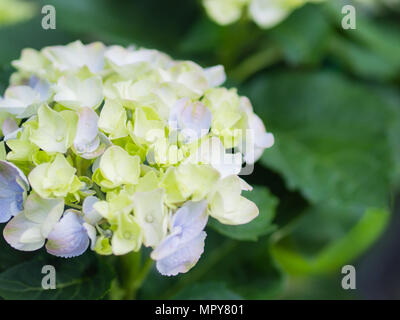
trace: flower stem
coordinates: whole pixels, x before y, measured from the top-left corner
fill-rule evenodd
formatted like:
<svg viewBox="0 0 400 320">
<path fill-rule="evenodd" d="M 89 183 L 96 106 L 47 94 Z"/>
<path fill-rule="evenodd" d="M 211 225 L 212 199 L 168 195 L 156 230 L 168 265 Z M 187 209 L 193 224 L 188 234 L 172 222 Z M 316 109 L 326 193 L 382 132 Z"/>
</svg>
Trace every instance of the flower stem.
<svg viewBox="0 0 400 320">
<path fill-rule="evenodd" d="M 141 264 L 141 253 L 133 252 L 121 257 L 121 272 L 122 278 L 121 280 L 124 291 L 124 299 L 128 300 L 132 300 L 136 298 L 137 290 L 141 287 L 153 265 L 153 261 L 149 256 L 143 264 Z"/>
<path fill-rule="evenodd" d="M 234 79 L 239 82 L 243 82 L 252 75 L 261 70 L 275 63 L 281 59 L 282 55 L 279 49 L 275 46 L 271 46 L 267 48 L 258 52 L 251 56 L 246 59 L 240 64 L 230 72 L 230 76 Z"/>
<path fill-rule="evenodd" d="M 82 206 L 80 205 L 75 204 L 71 203 L 67 203 L 66 205 L 75 209 L 82 210 Z"/>
</svg>

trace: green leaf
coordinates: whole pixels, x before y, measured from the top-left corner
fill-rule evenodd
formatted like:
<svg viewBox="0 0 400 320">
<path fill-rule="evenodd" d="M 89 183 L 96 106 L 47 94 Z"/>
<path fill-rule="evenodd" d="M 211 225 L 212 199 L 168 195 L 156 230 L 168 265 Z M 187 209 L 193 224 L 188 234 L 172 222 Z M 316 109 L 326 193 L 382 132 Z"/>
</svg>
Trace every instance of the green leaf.
<svg viewBox="0 0 400 320">
<path fill-rule="evenodd" d="M 361 3 L 355 4 L 357 12 L 356 29 L 343 30 L 341 24 L 343 16 L 341 10 L 346 1 L 327 1 L 324 7 L 327 15 L 336 26 L 341 29 L 342 33 L 340 36 L 347 38 L 347 40 L 342 39 L 339 43 L 335 40 L 332 47 L 332 51 L 334 55 L 339 55 L 340 60 L 345 60 L 353 71 L 358 71 L 360 76 L 364 76 L 367 72 L 369 76 L 373 71 L 376 77 L 391 77 L 396 76 L 400 69 L 400 61 L 398 58 L 400 55 L 400 28 L 398 24 L 390 23 L 390 19 L 372 19 L 369 15 L 365 14 Z M 391 74 L 388 68 L 391 68 Z M 345 56 L 346 52 L 349 56 Z"/>
<path fill-rule="evenodd" d="M 343 68 L 358 76 L 371 79 L 388 80 L 396 76 L 398 71 L 392 64 L 388 63 L 378 54 L 352 41 L 339 37 L 333 37 L 331 45 L 332 49 L 331 52 L 332 56 L 341 64 Z"/>
<path fill-rule="evenodd" d="M 249 192 L 246 192 L 242 195 L 254 202 L 255 202 L 260 211 L 259 216 L 248 224 L 236 226 L 231 226 L 222 224 L 212 218 L 209 223 L 210 226 L 220 233 L 234 239 L 246 241 L 257 241 L 259 237 L 267 234 L 273 231 L 276 228 L 271 224 L 275 214 L 275 210 L 278 203 L 278 199 L 272 195 L 266 187 L 255 186 L 253 190 Z"/>
<path fill-rule="evenodd" d="M 177 300 L 241 300 L 242 298 L 237 294 L 231 291 L 224 283 L 214 282 L 207 282 L 203 283 L 197 284 L 186 288 L 173 298 Z"/>
<path fill-rule="evenodd" d="M 14 266 L 30 259 L 34 256 L 34 253 L 18 251 L 13 248 L 4 240 L 3 236 L 1 236 L 0 239 L 0 272 L 2 272 Z M 5 224 L 4 224 L 0 226 L 0 234 L 3 235 L 3 230 L 5 226 Z"/>
<path fill-rule="evenodd" d="M 284 21 L 275 28 L 270 31 L 271 36 L 281 47 L 287 61 L 292 64 L 311 63 L 316 63 L 321 60 L 328 47 L 330 37 L 332 29 L 325 17 L 316 5 L 308 5 L 295 11 Z"/>
<path fill-rule="evenodd" d="M 384 98 L 371 87 L 354 83 L 340 75 L 332 72 L 309 73 L 305 72 L 282 72 L 258 77 L 247 86 L 246 93 L 252 98 L 256 111 L 263 119 L 269 131 L 274 133 L 277 142 L 273 147 L 265 151 L 261 161 L 265 165 L 283 175 L 289 188 L 299 190 L 311 203 L 321 203 L 335 207 L 355 207 L 361 212 L 370 207 L 386 208 L 388 204 L 389 185 L 392 179 L 394 151 L 389 138 L 389 130 L 399 118 L 399 110 L 394 110 Z"/>
<path fill-rule="evenodd" d="M 256 242 L 240 242 L 234 241 L 225 243 L 221 240 L 208 232 L 209 236 L 207 240 L 210 243 L 205 247 L 208 254 L 205 258 L 204 262 L 198 266 L 199 271 L 207 265 L 207 259 L 212 259 L 211 254 L 219 254 L 219 248 L 225 248 L 229 247 L 229 250 L 223 250 L 219 260 L 203 272 L 202 278 L 198 279 L 197 284 L 206 281 L 223 281 L 231 289 L 245 299 L 269 299 L 275 297 L 282 289 L 285 282 L 285 276 L 277 266 L 269 252 L 269 241 L 265 237 Z"/>
<path fill-rule="evenodd" d="M 107 265 L 91 253 L 88 253 L 77 258 L 66 259 L 54 258 L 47 255 L 45 258 L 40 255 L 29 261 L 17 265 L 8 269 L 0 274 L 0 296 L 6 299 L 22 299 L 26 300 L 41 299 L 100 299 L 106 294 L 110 287 L 113 274 Z M 42 274 L 42 269 L 44 265 L 51 265 L 55 267 L 56 273 L 56 289 L 52 290 L 44 290 L 41 285 L 43 277 L 47 274 Z"/>
<path fill-rule="evenodd" d="M 190 293 L 200 298 L 201 289 L 206 299 L 213 298 L 210 291 L 215 290 L 222 295 L 222 284 L 233 293 L 243 299 L 266 299 L 274 297 L 280 292 L 284 284 L 285 276 L 277 267 L 269 252 L 269 243 L 266 237 L 260 238 L 258 242 L 241 242 L 226 238 L 211 229 L 208 229 L 204 252 L 198 263 L 190 272 L 173 277 L 163 277 L 153 268 L 140 290 L 139 299 L 179 299 Z"/>
<path fill-rule="evenodd" d="M 344 230 L 339 227 L 337 223 L 332 223 L 332 219 L 327 219 L 326 227 L 319 231 L 321 219 L 315 213 L 327 210 L 324 208 L 315 208 L 308 214 L 306 219 L 310 218 L 314 220 L 314 230 L 309 233 L 311 224 L 304 220 L 300 222 L 289 238 L 281 241 L 272 245 L 271 252 L 280 265 L 290 274 L 294 275 L 311 274 L 318 274 L 336 271 L 349 262 L 356 258 L 375 241 L 382 232 L 386 226 L 390 215 L 388 211 L 380 209 L 368 209 L 358 222 L 352 227 L 348 233 L 340 235 Z M 300 252 L 299 247 L 305 248 L 313 237 L 311 243 L 324 243 L 327 237 L 323 235 L 324 231 L 330 233 L 333 241 L 327 244 L 315 254 L 311 256 Z M 308 241 L 304 242 L 304 235 L 308 236 Z M 335 211 L 329 211 L 329 214 L 334 215 Z M 347 212 L 347 216 L 351 216 L 351 213 Z M 338 208 L 336 214 L 340 212 Z"/>
</svg>

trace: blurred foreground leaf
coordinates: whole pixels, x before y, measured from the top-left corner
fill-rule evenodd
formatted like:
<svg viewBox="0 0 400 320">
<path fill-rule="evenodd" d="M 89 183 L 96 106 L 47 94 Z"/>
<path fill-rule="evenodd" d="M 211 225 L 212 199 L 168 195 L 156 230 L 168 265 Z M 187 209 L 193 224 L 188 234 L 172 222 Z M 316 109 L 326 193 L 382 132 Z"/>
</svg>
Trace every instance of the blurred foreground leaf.
<svg viewBox="0 0 400 320">
<path fill-rule="evenodd" d="M 100 299 L 106 294 L 110 287 L 113 274 L 107 265 L 103 263 L 91 252 L 79 257 L 66 260 L 61 258 L 55 258 L 47 256 L 44 258 L 39 255 L 30 261 L 24 262 L 8 269 L 0 274 L 0 296 L 6 299 L 21 299 L 25 300 L 40 299 L 60 300 L 67 299 Z M 51 265 L 55 267 L 56 273 L 56 289 L 52 290 L 44 290 L 41 283 L 44 276 L 41 272 L 44 265 Z"/>
<path fill-rule="evenodd" d="M 198 284 L 188 287 L 179 293 L 174 299 L 181 300 L 240 300 L 241 297 L 227 288 L 225 284 L 216 282 L 208 282 L 204 283 Z"/>
<path fill-rule="evenodd" d="M 332 72 L 307 73 L 301 72 L 282 72 L 256 78 L 248 86 L 246 92 L 252 98 L 256 111 L 263 119 L 269 131 L 273 132 L 277 140 L 273 147 L 264 152 L 262 163 L 283 175 L 289 187 L 299 190 L 311 203 L 321 203 L 335 207 L 353 207 L 361 212 L 370 207 L 387 207 L 389 191 L 394 167 L 394 147 L 391 143 L 389 131 L 399 122 L 399 108 L 393 110 L 393 106 L 372 88 L 354 83 L 340 75 Z"/>
</svg>

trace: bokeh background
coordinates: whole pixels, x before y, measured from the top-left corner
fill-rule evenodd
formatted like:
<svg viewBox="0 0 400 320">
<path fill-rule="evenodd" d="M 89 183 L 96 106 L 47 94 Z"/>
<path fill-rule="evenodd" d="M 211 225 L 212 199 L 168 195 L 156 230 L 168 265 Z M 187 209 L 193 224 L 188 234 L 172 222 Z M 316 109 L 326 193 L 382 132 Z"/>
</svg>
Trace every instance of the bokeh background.
<svg viewBox="0 0 400 320">
<path fill-rule="evenodd" d="M 331 0 L 316 4 L 308 4 L 292 12 L 289 17 L 273 28 L 261 29 L 245 15 L 236 23 L 221 27 L 208 17 L 200 0 L 62 0 L 28 1 L 0 0 L 0 95 L 4 92 L 13 69 L 10 62 L 19 57 L 22 48 L 30 47 L 38 49 L 50 45 L 66 44 L 78 39 L 84 42 L 102 41 L 106 44 L 135 45 L 164 51 L 177 59 L 193 60 L 205 67 L 220 64 L 224 64 L 228 77 L 226 86 L 237 87 L 240 93 L 249 97 L 268 130 L 275 134 L 276 145 L 264 153 L 253 174 L 245 179 L 257 188 L 249 197 L 258 203 L 262 217 L 248 228 L 224 228 L 211 221 L 205 251 L 197 266 L 187 274 L 173 278 L 163 278 L 153 268 L 134 296 L 139 299 L 394 299 L 400 298 L 400 225 L 398 194 L 400 173 L 400 7 L 385 1 L 351 1 Z M 95 257 L 89 253 L 80 258 L 65 260 L 45 257 L 42 252 L 30 254 L 16 253 L 0 239 L 0 294 L 1 298 L 46 299 L 117 299 L 124 298 L 119 289 L 129 282 L 124 274 L 130 258 Z M 40 291 L 40 276 L 29 273 L 45 263 L 57 264 L 58 281 L 67 285 L 51 293 Z M 357 10 L 357 29 L 343 31 L 341 9 L 344 4 L 353 4 Z M 51 3 L 56 9 L 56 30 L 42 30 L 41 7 Z M 343 290 L 341 268 L 347 264 L 355 265 L 357 275 L 356 290 Z"/>
</svg>

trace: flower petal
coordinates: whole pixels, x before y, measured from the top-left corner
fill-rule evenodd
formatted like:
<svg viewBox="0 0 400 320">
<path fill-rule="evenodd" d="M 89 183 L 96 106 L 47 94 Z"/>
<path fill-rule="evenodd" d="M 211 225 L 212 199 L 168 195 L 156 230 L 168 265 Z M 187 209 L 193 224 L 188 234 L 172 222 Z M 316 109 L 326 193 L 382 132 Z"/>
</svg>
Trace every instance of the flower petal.
<svg viewBox="0 0 400 320">
<path fill-rule="evenodd" d="M 224 68 L 222 65 L 219 65 L 215 66 L 204 69 L 205 75 L 207 79 L 209 87 L 217 87 L 223 84 L 226 80 L 226 76 Z"/>
<path fill-rule="evenodd" d="M 73 109 L 78 109 L 82 107 L 97 108 L 101 103 L 103 99 L 102 87 L 102 83 L 101 78 L 95 77 L 90 78 L 83 80 L 73 76 L 64 76 L 59 79 L 57 85 L 55 89 L 56 93 L 53 100 L 58 102 L 64 106 Z"/>
<path fill-rule="evenodd" d="M 19 117 L 28 117 L 34 114 L 36 110 L 28 108 L 30 107 L 34 107 L 34 105 L 40 103 L 40 94 L 30 87 L 22 85 L 24 86 L 16 86 L 10 87 L 6 90 L 4 99 L 0 99 L 0 110 L 8 112 Z"/>
<path fill-rule="evenodd" d="M 191 142 L 198 139 L 209 132 L 211 124 L 212 115 L 210 109 L 206 107 L 202 102 L 196 102 L 192 103 L 187 97 L 182 99 L 178 100 L 171 110 L 169 120 L 169 124 L 172 128 L 180 130 L 184 130 L 183 134 L 186 142 Z"/>
<path fill-rule="evenodd" d="M 140 158 L 137 156 L 133 156 L 129 155 L 127 151 L 118 146 L 113 146 L 108 148 L 102 156 L 100 162 L 99 167 L 104 177 L 110 181 L 113 187 L 116 187 L 122 184 L 137 184 L 138 182 L 140 171 Z"/>
<path fill-rule="evenodd" d="M 78 256 L 84 253 L 87 249 L 89 245 L 89 238 L 86 229 L 83 225 L 84 221 L 75 210 L 67 210 L 61 219 L 54 227 L 48 237 L 48 240 L 46 244 L 46 248 L 47 252 L 58 257 L 69 258 Z"/>
<path fill-rule="evenodd" d="M 31 242 L 27 242 L 28 239 L 25 238 L 25 242 L 20 241 L 25 232 L 40 234 L 40 225 L 32 221 L 27 219 L 23 212 L 22 212 L 9 221 L 3 231 L 4 238 L 9 245 L 18 250 L 25 251 L 32 251 L 36 250 L 40 248 L 44 245 L 45 239 L 43 238 L 37 241 Z"/>
<path fill-rule="evenodd" d="M 16 215 L 23 210 L 23 203 L 26 196 L 26 193 L 29 187 L 29 184 L 24 174 L 14 165 L 6 161 L 0 161 L 0 222 L 4 222 L 8 221 L 11 217 Z"/>
<path fill-rule="evenodd" d="M 152 247 L 158 245 L 165 236 L 167 232 L 167 215 L 163 203 L 164 193 L 164 189 L 158 189 L 148 192 L 136 192 L 132 199 L 134 206 L 135 217 L 137 218 L 138 223 L 142 229 L 144 238 L 143 241 L 144 245 Z"/>
<path fill-rule="evenodd" d="M 98 122 L 99 118 L 96 112 L 92 108 L 84 107 L 79 110 L 79 118 L 77 126 L 77 129 L 74 141 L 74 146 L 78 153 L 91 152 L 95 151 L 99 147 L 100 141 L 98 137 Z"/>
<path fill-rule="evenodd" d="M 33 89 L 39 94 L 40 98 L 41 101 L 45 101 L 49 99 L 50 95 L 50 85 L 48 81 L 44 80 L 41 79 L 35 76 L 31 76 L 29 80 L 29 86 Z"/>
<path fill-rule="evenodd" d="M 162 259 L 158 260 L 156 264 L 157 269 L 162 275 L 169 276 L 174 276 L 180 273 L 184 273 L 190 270 L 198 261 L 200 257 L 204 250 L 204 242 L 207 234 L 203 231 L 196 237 L 190 241 L 180 246 L 170 255 Z"/>
<path fill-rule="evenodd" d="M 253 19 L 260 27 L 265 28 L 269 28 L 273 27 L 278 24 L 283 20 L 290 14 L 291 10 L 284 4 L 282 0 L 253 0 L 249 7 L 249 12 Z"/>
<path fill-rule="evenodd" d="M 37 129 L 33 129 L 29 140 L 47 152 L 54 152 L 65 153 L 72 143 L 76 130 L 76 126 L 78 121 L 78 117 L 74 112 L 65 110 L 65 111 L 58 112 L 43 104 L 38 111 L 38 119 L 39 125 Z"/>
<path fill-rule="evenodd" d="M 98 198 L 94 196 L 87 196 L 83 202 L 82 206 L 82 210 L 84 214 L 84 218 L 89 224 L 94 225 L 98 223 L 102 218 L 101 214 L 93 207 L 95 203 L 99 202 Z"/>
<path fill-rule="evenodd" d="M 11 138 L 11 135 L 17 136 L 16 135 L 15 133 L 19 130 L 19 128 L 16 122 L 13 118 L 9 117 L 10 118 L 6 118 L 3 122 L 1 129 L 5 138 L 3 139 L 7 140 Z"/>
<path fill-rule="evenodd" d="M 187 201 L 182 207 L 177 210 L 172 219 L 172 230 L 175 230 L 175 228 L 180 227 L 182 230 L 181 237 L 180 235 L 182 241 L 188 241 L 196 236 L 204 229 L 207 224 L 208 216 L 206 212 L 207 206 L 207 201 L 205 200 L 196 202 L 192 201 Z"/>
<path fill-rule="evenodd" d="M 158 260 L 166 258 L 174 253 L 187 243 L 191 241 L 199 235 L 205 227 L 208 220 L 208 216 L 206 212 L 207 202 L 205 200 L 197 202 L 188 201 L 173 215 L 171 226 L 171 234 L 166 237 L 153 251 L 151 255 L 153 259 Z"/>
<path fill-rule="evenodd" d="M 57 222 L 58 222 L 62 215 L 64 210 L 64 199 L 46 199 L 42 198 L 36 193 L 32 192 L 28 197 L 25 203 L 24 214 L 27 219 L 40 225 L 41 230 L 43 238 L 46 238 Z"/>
</svg>

